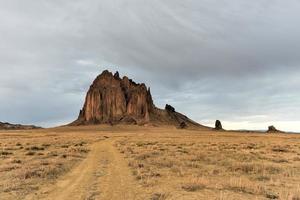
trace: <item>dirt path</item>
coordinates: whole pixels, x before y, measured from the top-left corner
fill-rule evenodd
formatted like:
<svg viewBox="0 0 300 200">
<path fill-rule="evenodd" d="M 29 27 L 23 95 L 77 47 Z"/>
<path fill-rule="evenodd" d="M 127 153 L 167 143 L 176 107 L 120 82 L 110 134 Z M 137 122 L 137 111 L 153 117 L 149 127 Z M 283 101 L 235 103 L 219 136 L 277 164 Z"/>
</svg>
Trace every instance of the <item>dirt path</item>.
<svg viewBox="0 0 300 200">
<path fill-rule="evenodd" d="M 115 148 L 111 139 L 98 142 L 93 145 L 89 154 L 86 159 L 82 161 L 79 165 L 67 174 L 59 179 L 55 185 L 42 189 L 38 193 L 33 196 L 29 196 L 25 199 L 69 200 L 92 200 L 96 199 L 107 200 L 129 200 L 146 199 L 140 195 L 142 195 L 140 187 L 132 175 L 125 160 Z"/>
</svg>

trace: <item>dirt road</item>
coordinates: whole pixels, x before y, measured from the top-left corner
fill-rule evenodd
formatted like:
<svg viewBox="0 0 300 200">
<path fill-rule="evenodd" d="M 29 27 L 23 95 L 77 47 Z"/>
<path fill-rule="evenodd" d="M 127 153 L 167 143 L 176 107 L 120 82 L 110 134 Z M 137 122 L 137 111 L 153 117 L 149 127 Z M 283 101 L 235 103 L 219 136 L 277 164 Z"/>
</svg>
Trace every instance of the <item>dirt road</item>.
<svg viewBox="0 0 300 200">
<path fill-rule="evenodd" d="M 49 186 L 47 188 L 43 188 L 36 194 L 28 196 L 26 199 L 36 199 L 59 200 L 91 200 L 95 199 L 108 200 L 117 200 L 126 199 L 130 200 L 143 199 L 140 187 L 132 175 L 125 160 L 115 148 L 111 139 L 107 139 L 93 144 L 90 152 L 86 159 L 84 160 L 76 167 L 67 174 L 59 179 L 58 180 L 55 185 Z"/>
</svg>

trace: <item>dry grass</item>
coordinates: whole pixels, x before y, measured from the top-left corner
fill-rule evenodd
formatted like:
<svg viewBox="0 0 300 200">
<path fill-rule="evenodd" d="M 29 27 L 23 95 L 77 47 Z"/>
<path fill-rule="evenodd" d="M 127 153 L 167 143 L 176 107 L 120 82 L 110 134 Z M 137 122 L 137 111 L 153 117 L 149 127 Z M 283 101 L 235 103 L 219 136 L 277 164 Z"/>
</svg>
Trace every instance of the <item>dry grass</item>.
<svg viewBox="0 0 300 200">
<path fill-rule="evenodd" d="M 80 135 L 76 136 L 75 137 L 69 134 L 52 134 L 50 130 L 43 133 L 35 132 L 29 134 L 25 132 L 16 133 L 14 132 L 6 132 L 0 133 L 0 195 L 1 199 L 23 199 L 28 194 L 37 191 L 43 184 L 47 184 L 56 180 L 60 176 L 66 173 L 78 162 L 85 158 L 89 150 L 88 143 L 90 143 L 96 139 L 89 136 L 88 137 Z"/>
<path fill-rule="evenodd" d="M 105 137 L 115 141 L 115 145 L 127 160 L 130 169 L 136 180 L 152 200 L 179 199 L 266 199 L 300 200 L 300 135 L 272 135 L 217 132 L 178 130 L 174 128 L 163 128 L 123 126 L 112 127 L 108 126 L 96 126 L 92 127 L 78 127 L 43 130 L 12 132 L 0 132 L 0 196 L 4 199 L 23 199 L 27 194 L 35 192 L 43 186 L 54 182 L 87 156 L 90 144 Z"/>
<path fill-rule="evenodd" d="M 300 172 L 300 136 L 296 135 L 275 135 L 201 132 L 185 131 L 174 130 L 174 134 L 169 133 L 161 134 L 151 134 L 136 138 L 132 137 L 119 140 L 118 147 L 123 154 L 129 159 L 129 165 L 137 179 L 146 189 L 155 191 L 159 188 L 164 187 L 166 191 L 172 191 L 172 199 L 178 198 L 184 195 L 187 200 L 189 195 L 191 199 L 208 199 L 245 199 L 283 199 L 290 200 L 299 198 Z"/>
</svg>

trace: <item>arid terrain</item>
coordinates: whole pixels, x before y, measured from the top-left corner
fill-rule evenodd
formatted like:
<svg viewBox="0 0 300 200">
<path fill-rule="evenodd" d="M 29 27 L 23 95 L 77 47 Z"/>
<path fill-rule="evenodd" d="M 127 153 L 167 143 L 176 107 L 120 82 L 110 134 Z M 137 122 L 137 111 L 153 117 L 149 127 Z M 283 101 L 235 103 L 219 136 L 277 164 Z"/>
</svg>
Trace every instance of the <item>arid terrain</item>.
<svg viewBox="0 0 300 200">
<path fill-rule="evenodd" d="M 268 199 L 300 200 L 300 135 L 292 134 L 232 133 L 234 132 L 182 130 L 171 127 L 116 126 L 103 125 L 99 126 L 65 127 L 50 129 L 11 131 L 0 131 L 0 199 L 56 199 L 60 200 L 71 199 L 101 199 L 105 200 L 114 199 L 147 199 L 151 200 L 178 199 Z"/>
</svg>

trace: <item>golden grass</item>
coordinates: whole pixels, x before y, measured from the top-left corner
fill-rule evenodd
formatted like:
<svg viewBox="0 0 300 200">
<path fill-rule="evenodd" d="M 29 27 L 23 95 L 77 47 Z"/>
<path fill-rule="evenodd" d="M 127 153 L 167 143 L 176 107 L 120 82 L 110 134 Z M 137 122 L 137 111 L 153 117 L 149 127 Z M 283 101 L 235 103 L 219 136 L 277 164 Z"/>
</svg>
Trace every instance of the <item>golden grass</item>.
<svg viewBox="0 0 300 200">
<path fill-rule="evenodd" d="M 94 142 L 105 138 L 109 138 L 115 141 L 115 146 L 128 162 L 129 167 L 138 182 L 143 188 L 145 193 L 149 193 L 152 200 L 178 199 L 268 199 L 300 200 L 300 135 L 273 135 L 219 132 L 179 130 L 168 127 L 157 128 L 151 127 L 123 126 L 88 126 L 86 127 L 76 127 L 29 131 L 0 132 L 0 196 L 6 199 L 22 199 L 28 194 L 39 190 L 43 185 L 55 182 L 60 177 L 71 169 L 79 162 L 86 157 L 89 151 L 89 146 Z"/>
<path fill-rule="evenodd" d="M 142 137 L 132 137 L 119 140 L 118 147 L 123 154 L 129 159 L 129 165 L 132 169 L 133 173 L 144 187 L 154 191 L 162 186 L 168 191 L 172 191 L 172 196 L 175 198 L 183 195 L 188 196 L 195 198 L 202 199 L 205 195 L 209 199 L 283 199 L 289 200 L 299 198 L 300 172 L 300 135 L 273 135 L 234 133 L 202 132 L 185 131 L 173 130 L 174 135 L 170 133 L 158 134 L 146 134 Z"/>
<path fill-rule="evenodd" d="M 38 190 L 43 184 L 55 181 L 60 176 L 64 174 L 68 171 L 78 162 L 85 158 L 88 152 L 88 143 L 93 142 L 94 138 L 66 135 L 54 134 L 50 134 L 44 131 L 45 133 L 34 132 L 29 134 L 25 132 L 18 132 L 18 134 L 11 132 L 0 133 L 0 182 L 0 199 L 23 199 L 28 194 Z"/>
</svg>

